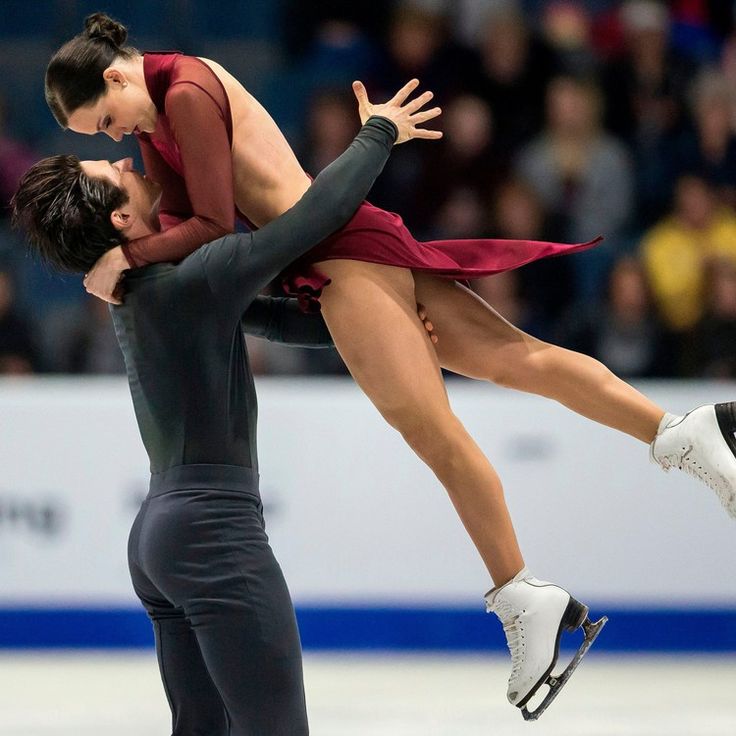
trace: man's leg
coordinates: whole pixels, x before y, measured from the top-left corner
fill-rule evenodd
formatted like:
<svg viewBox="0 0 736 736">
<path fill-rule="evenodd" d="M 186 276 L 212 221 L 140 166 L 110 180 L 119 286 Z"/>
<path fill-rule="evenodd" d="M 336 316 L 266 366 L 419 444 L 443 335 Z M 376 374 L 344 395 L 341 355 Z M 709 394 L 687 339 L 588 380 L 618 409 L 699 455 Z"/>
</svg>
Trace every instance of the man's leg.
<svg viewBox="0 0 736 736">
<path fill-rule="evenodd" d="M 308 732 L 299 636 L 292 604 L 283 575 L 268 543 L 258 499 L 248 494 L 217 491 L 179 491 L 152 499 L 144 530 L 143 558 L 144 568 L 156 586 L 183 612 L 191 626 L 202 660 L 226 711 L 230 726 L 229 736 L 305 736 Z M 159 621 L 164 646 L 176 647 L 178 632 L 166 621 Z"/>
<path fill-rule="evenodd" d="M 172 713 L 172 736 L 229 736 L 229 726 L 222 700 L 207 671 L 194 633 L 182 610 L 170 604 L 140 568 L 138 556 L 140 527 L 147 503 L 145 504 L 131 531 L 129 543 L 129 566 L 134 588 L 153 623 L 158 663 L 164 688 Z"/>
<path fill-rule="evenodd" d="M 230 733 L 227 715 L 221 697 L 212 680 L 206 667 L 193 629 L 180 609 L 164 610 L 160 608 L 148 609 L 154 628 L 158 663 L 165 691 L 172 713 L 172 736 L 225 736 Z"/>
<path fill-rule="evenodd" d="M 201 590 L 187 602 L 186 609 L 208 670 L 220 693 L 231 721 L 231 736 L 300 736 L 308 733 L 300 644 L 295 617 L 283 575 L 269 548 L 258 551 L 252 549 L 241 556 L 242 574 L 235 572 L 233 578 L 223 577 L 223 588 Z"/>
</svg>

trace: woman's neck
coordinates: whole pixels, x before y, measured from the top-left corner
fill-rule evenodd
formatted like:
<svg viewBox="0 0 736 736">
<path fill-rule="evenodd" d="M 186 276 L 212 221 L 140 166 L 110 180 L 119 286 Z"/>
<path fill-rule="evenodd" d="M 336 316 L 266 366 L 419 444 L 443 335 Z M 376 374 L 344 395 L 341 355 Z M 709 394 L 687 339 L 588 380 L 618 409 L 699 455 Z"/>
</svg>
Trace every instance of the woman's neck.
<svg viewBox="0 0 736 736">
<path fill-rule="evenodd" d="M 114 62 L 114 66 L 120 69 L 126 76 L 130 83 L 140 86 L 145 89 L 146 85 L 144 70 L 144 59 L 142 54 L 136 54 L 132 57 L 121 57 Z"/>
</svg>

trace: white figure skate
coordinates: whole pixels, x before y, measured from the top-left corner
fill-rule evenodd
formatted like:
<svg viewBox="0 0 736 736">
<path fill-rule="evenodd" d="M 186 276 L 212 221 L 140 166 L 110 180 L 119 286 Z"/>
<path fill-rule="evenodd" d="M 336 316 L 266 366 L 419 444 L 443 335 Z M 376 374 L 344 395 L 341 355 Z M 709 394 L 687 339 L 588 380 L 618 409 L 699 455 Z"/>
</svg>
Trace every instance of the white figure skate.
<svg viewBox="0 0 736 736">
<path fill-rule="evenodd" d="M 682 417 L 668 415 L 663 419 L 656 437 L 650 445 L 650 458 L 666 471 L 677 468 L 701 480 L 714 490 L 731 517 L 736 518 L 736 415 L 736 402 L 700 406 Z"/>
<path fill-rule="evenodd" d="M 491 590 L 485 597 L 488 612 L 495 612 L 502 622 L 512 660 L 512 669 L 508 685 L 507 697 L 510 703 L 520 708 L 525 720 L 537 720 L 566 683 L 607 621 L 605 616 L 593 624 L 588 617 L 588 607 L 578 602 L 559 586 L 534 578 L 525 567 L 517 576 L 501 587 Z M 583 626 L 584 641 L 566 669 L 559 675 L 551 675 L 558 658 L 562 630 L 574 631 Z M 549 685 L 549 691 L 539 706 L 530 712 L 526 704 L 544 684 Z"/>
</svg>

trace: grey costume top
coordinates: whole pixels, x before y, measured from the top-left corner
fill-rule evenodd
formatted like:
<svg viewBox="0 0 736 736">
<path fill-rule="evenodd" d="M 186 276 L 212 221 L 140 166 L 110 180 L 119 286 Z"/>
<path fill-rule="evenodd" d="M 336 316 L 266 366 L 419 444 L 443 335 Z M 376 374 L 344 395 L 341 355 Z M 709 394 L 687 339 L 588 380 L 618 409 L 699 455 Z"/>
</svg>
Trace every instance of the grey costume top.
<svg viewBox="0 0 736 736">
<path fill-rule="evenodd" d="M 244 325 L 266 337 L 316 343 L 325 337 L 319 326 L 307 322 L 305 332 L 295 328 L 294 305 L 284 300 L 256 301 L 258 292 L 289 264 L 346 223 L 364 199 L 387 160 L 398 131 L 388 119 L 374 116 L 367 121 L 346 152 L 319 174 L 301 200 L 281 216 L 256 232 L 229 235 L 203 246 L 177 265 L 157 264 L 129 271 L 125 279 L 126 293 L 124 305 L 111 307 L 116 333 L 125 358 L 128 379 L 141 436 L 150 459 L 151 472 L 168 478 L 182 477 L 181 466 L 208 465 L 206 476 L 216 476 L 220 469 L 226 477 L 238 477 L 237 468 L 248 469 L 248 475 L 257 474 L 256 430 L 257 404 L 240 320 L 250 305 Z"/>
</svg>

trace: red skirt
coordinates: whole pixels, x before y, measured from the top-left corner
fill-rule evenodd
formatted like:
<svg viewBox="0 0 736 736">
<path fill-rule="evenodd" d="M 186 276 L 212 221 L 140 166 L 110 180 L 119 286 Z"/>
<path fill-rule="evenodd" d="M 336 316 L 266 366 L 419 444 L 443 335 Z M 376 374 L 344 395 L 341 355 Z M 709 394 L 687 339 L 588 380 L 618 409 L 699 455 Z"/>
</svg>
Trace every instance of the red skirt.
<svg viewBox="0 0 736 736">
<path fill-rule="evenodd" d="M 284 273 L 283 284 L 286 293 L 299 299 L 300 306 L 305 311 L 320 311 L 319 299 L 323 288 L 331 282 L 314 264 L 332 259 L 349 259 L 394 266 L 431 273 L 444 278 L 463 280 L 478 278 L 514 269 L 541 258 L 578 252 L 591 248 L 601 241 L 600 237 L 583 244 L 567 244 L 538 241 L 486 239 L 445 240 L 421 242 L 416 240 L 405 226 L 401 217 L 364 202 L 348 224 L 313 249 Z"/>
</svg>

